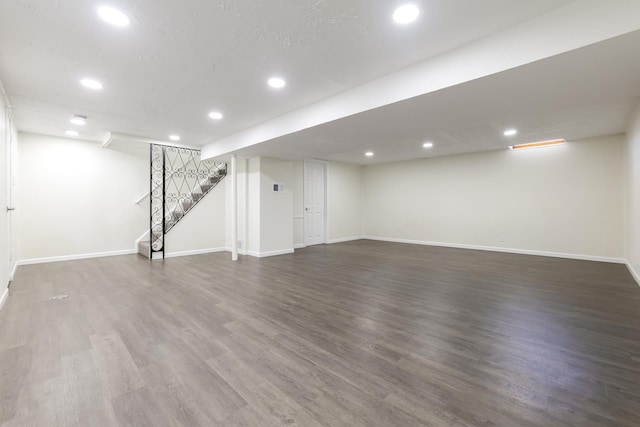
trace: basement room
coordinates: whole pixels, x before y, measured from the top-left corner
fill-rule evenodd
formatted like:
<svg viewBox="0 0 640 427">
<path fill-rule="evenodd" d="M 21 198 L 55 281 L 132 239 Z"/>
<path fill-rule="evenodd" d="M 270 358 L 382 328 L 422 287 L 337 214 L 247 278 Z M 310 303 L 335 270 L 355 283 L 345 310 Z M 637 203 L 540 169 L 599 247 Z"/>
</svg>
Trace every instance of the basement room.
<svg viewBox="0 0 640 427">
<path fill-rule="evenodd" d="M 385 426 L 640 427 L 640 2 L 628 0 L 368 0 L 16 1 L 0 2 L 0 334 L 0 427 Z"/>
</svg>

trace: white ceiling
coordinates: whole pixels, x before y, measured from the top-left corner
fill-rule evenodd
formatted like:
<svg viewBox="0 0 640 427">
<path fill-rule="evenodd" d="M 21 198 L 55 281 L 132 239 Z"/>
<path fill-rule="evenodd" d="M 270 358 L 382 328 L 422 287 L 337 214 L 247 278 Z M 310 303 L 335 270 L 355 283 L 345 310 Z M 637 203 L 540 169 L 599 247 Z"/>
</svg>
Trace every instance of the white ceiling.
<svg viewBox="0 0 640 427">
<path fill-rule="evenodd" d="M 155 0 L 114 0 L 109 3 L 129 14 L 133 24 L 125 29 L 112 27 L 100 21 L 95 10 L 102 2 L 85 0 L 16 0 L 0 2 L 0 77 L 14 107 L 19 130 L 63 136 L 72 114 L 88 115 L 90 121 L 80 137 L 90 140 L 102 140 L 108 132 L 131 134 L 164 141 L 170 133 L 180 133 L 184 144 L 202 145 L 363 84 L 569 4 L 571 0 L 415 0 L 422 12 L 418 22 L 405 27 L 396 26 L 390 18 L 394 8 L 405 1 L 338 0 L 193 0 L 189 1 Z M 334 124 L 318 135 L 340 147 L 354 135 L 369 139 L 367 117 L 357 117 Z M 98 93 L 87 91 L 78 84 L 80 77 L 93 76 L 103 81 L 105 89 Z M 274 73 L 284 76 L 289 84 L 283 91 L 274 91 L 266 86 L 265 80 Z M 427 129 L 415 123 L 408 128 L 416 134 L 398 131 L 405 140 L 422 139 Z M 324 152 L 323 156 L 359 162 L 355 145 L 352 152 Z M 460 138 L 459 132 L 475 132 L 471 121 L 458 130 L 444 125 L 440 132 L 452 132 L 450 139 Z M 213 123 L 206 114 L 213 109 L 224 111 L 225 120 Z M 389 131 L 370 143 L 379 150 L 394 133 Z M 455 95 L 449 102 L 457 105 Z"/>
<path fill-rule="evenodd" d="M 128 13 L 133 23 L 127 28 L 110 27 L 96 16 L 100 1 L 60 0 L 0 1 L 0 76 L 16 114 L 18 129 L 24 131 L 63 136 L 73 113 L 89 116 L 88 125 L 80 130 L 82 140 L 104 141 L 110 133 L 167 141 L 169 134 L 180 134 L 184 145 L 199 146 L 263 135 L 260 143 L 235 151 L 240 155 L 277 157 L 287 159 L 315 158 L 365 164 L 505 148 L 514 143 L 556 138 L 578 139 L 624 132 L 630 116 L 640 101 L 640 56 L 632 54 L 640 51 L 639 8 L 634 2 L 611 0 L 605 7 L 596 0 L 415 0 L 422 12 L 418 22 L 400 27 L 390 19 L 394 8 L 406 1 L 341 0 L 194 0 L 187 2 L 164 0 L 113 0 L 109 4 Z M 404 97 L 401 102 L 384 101 L 376 108 L 366 107 L 375 91 L 360 88 L 382 87 L 385 93 L 402 92 L 392 84 L 404 74 L 439 76 L 440 68 L 427 62 L 465 51 L 478 60 L 464 63 L 468 68 L 489 66 L 483 77 Z M 334 119 L 298 127 L 302 131 L 289 132 L 279 124 L 312 114 L 337 105 L 354 94 L 362 97 L 361 107 Z M 518 49 L 542 60 L 513 60 L 511 67 L 498 64 L 497 57 L 517 54 Z M 89 76 L 100 79 L 106 88 L 100 92 L 91 92 L 79 86 L 79 79 Z M 288 87 L 278 92 L 266 86 L 266 79 L 274 74 L 286 78 Z M 141 150 L 133 138 L 119 138 L 113 148 Z M 518 45 L 513 34 L 533 35 L 531 45 Z M 511 139 L 501 136 L 506 127 L 518 127 L 519 135 Z M 226 119 L 216 122 L 206 116 L 212 110 L 223 111 Z M 556 53 L 544 53 L 541 44 L 557 44 Z M 504 50 L 488 56 L 487 46 L 503 46 Z M 432 150 L 421 148 L 426 140 L 435 142 Z M 560 22 L 561 30 L 552 36 L 549 30 Z M 369 150 L 376 152 L 373 158 L 363 156 Z"/>
<path fill-rule="evenodd" d="M 632 54 L 640 51 L 640 30 L 612 39 L 483 78 L 353 115 L 267 141 L 238 151 L 243 156 L 269 156 L 287 159 L 312 158 L 362 164 L 368 164 L 499 149 L 504 149 L 513 144 L 563 138 L 575 140 L 597 136 L 624 133 L 631 116 L 640 103 L 640 55 Z M 505 137 L 502 132 L 509 128 L 519 129 L 517 137 Z M 431 149 L 424 149 L 421 144 L 431 140 L 435 146 Z M 365 151 L 374 151 L 375 157 L 364 157 Z"/>
</svg>

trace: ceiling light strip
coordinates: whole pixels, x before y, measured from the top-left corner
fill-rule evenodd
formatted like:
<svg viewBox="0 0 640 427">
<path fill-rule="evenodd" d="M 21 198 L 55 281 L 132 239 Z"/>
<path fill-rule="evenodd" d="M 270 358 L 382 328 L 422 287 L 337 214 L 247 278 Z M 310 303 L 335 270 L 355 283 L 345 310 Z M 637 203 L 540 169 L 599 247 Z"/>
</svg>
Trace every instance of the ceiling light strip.
<svg viewBox="0 0 640 427">
<path fill-rule="evenodd" d="M 553 140 L 545 141 L 530 143 L 515 145 L 508 147 L 512 150 L 517 150 L 535 148 L 546 147 L 560 145 L 564 144 L 566 141 L 563 139 Z"/>
</svg>

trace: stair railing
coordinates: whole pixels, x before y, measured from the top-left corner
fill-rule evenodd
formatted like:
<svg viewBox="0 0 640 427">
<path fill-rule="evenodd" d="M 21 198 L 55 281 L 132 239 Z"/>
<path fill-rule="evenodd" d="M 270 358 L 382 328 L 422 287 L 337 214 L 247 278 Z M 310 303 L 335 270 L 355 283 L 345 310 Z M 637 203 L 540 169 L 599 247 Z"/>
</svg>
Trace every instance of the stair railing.
<svg viewBox="0 0 640 427">
<path fill-rule="evenodd" d="M 140 204 L 145 198 L 149 197 L 151 193 L 154 188 L 152 188 L 143 195 L 138 198 L 134 203 L 135 204 Z M 162 186 L 162 183 L 159 183 L 155 188 Z M 173 174 L 175 174 L 176 173 L 180 171 L 174 171 L 170 173 Z"/>
<path fill-rule="evenodd" d="M 161 252 L 164 259 L 164 236 L 227 175 L 227 164 L 208 160 L 202 161 L 200 157 L 200 150 L 152 144 L 150 150 L 150 258 L 153 259 L 153 253 Z"/>
</svg>

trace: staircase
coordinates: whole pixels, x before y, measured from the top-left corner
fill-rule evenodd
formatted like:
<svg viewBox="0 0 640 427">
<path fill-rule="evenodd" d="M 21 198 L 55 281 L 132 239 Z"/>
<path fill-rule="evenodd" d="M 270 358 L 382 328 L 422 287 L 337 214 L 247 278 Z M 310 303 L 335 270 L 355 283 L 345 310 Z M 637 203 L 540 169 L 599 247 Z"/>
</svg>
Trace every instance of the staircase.
<svg viewBox="0 0 640 427">
<path fill-rule="evenodd" d="M 155 254 L 164 258 L 164 236 L 178 223 L 214 188 L 222 181 L 227 174 L 227 164 L 200 160 L 200 151 L 191 149 L 153 144 L 150 147 L 150 219 L 149 240 L 139 242 L 138 247 L 138 253 L 150 259 L 154 259 Z"/>
</svg>

